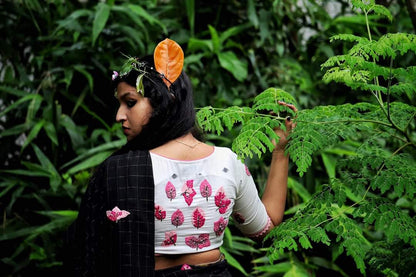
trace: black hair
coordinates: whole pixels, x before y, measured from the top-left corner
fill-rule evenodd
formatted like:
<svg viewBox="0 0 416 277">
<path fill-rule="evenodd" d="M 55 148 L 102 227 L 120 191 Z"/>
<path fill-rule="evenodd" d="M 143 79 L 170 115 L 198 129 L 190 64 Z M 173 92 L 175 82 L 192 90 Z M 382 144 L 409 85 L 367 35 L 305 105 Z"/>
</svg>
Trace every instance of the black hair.
<svg viewBox="0 0 416 277">
<path fill-rule="evenodd" d="M 153 110 L 149 122 L 145 125 L 140 133 L 123 147 L 124 150 L 144 149 L 148 150 L 164 144 L 169 141 L 191 132 L 199 139 L 202 139 L 202 134 L 197 126 L 193 97 L 193 92 L 191 82 L 184 70 L 179 77 L 172 83 L 169 89 L 164 82 L 161 76 L 154 68 L 153 56 L 148 55 L 137 60 L 144 65 L 145 73 L 143 80 L 144 93 L 144 97 L 149 98 Z M 125 82 L 131 86 L 136 87 L 136 79 L 142 72 L 134 69 L 124 76 L 119 76 L 113 80 L 113 89 L 115 90 L 120 82 Z"/>
</svg>

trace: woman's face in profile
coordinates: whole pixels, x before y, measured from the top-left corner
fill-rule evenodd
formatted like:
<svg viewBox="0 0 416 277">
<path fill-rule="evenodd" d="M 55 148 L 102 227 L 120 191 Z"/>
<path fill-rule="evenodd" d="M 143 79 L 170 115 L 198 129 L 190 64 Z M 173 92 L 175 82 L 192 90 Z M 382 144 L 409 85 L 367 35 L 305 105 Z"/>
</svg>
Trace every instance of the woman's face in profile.
<svg viewBox="0 0 416 277">
<path fill-rule="evenodd" d="M 152 113 L 152 107 L 148 98 L 144 97 L 136 91 L 136 88 L 124 82 L 120 82 L 117 87 L 117 91 L 116 96 L 118 100 L 120 105 L 118 109 L 116 117 L 116 121 L 122 124 L 123 131 L 126 136 L 128 141 L 132 140 L 135 137 L 142 131 L 143 127 L 148 123 Z"/>
</svg>

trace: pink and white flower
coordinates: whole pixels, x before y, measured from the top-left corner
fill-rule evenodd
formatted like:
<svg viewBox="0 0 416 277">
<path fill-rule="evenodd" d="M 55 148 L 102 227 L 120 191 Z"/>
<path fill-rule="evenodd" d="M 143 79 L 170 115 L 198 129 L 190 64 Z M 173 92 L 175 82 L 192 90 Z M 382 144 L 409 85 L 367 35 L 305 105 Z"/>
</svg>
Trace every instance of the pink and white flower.
<svg viewBox="0 0 416 277">
<path fill-rule="evenodd" d="M 119 222 L 117 221 L 123 218 L 124 218 L 130 214 L 130 212 L 124 210 L 120 210 L 116 205 L 112 210 L 107 210 L 106 212 L 107 218 L 114 222 Z"/>
</svg>

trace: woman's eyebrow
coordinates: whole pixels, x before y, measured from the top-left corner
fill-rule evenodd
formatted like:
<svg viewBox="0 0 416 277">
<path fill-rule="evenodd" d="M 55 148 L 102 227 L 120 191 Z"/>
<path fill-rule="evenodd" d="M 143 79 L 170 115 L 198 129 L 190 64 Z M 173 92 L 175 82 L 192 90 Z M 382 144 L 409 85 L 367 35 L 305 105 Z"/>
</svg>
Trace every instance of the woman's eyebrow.
<svg viewBox="0 0 416 277">
<path fill-rule="evenodd" d="M 116 92 L 118 93 L 116 94 L 118 94 L 120 99 L 122 98 L 126 98 L 127 96 L 132 95 L 135 93 L 131 91 L 125 91 L 121 93 Z"/>
</svg>

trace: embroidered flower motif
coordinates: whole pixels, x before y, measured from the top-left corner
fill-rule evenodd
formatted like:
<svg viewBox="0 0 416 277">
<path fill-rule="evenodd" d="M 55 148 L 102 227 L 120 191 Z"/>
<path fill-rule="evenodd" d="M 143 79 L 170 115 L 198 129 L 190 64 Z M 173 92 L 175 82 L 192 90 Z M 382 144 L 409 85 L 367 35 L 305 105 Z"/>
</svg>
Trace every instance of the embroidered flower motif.
<svg viewBox="0 0 416 277">
<path fill-rule="evenodd" d="M 106 213 L 107 217 L 112 221 L 116 222 L 121 219 L 124 218 L 130 214 L 130 212 L 124 210 L 120 210 L 116 205 L 112 210 L 107 210 Z"/>
<path fill-rule="evenodd" d="M 226 228 L 228 224 L 228 220 L 225 220 L 222 216 L 218 221 L 214 222 L 214 231 L 216 235 L 217 236 L 221 236 L 224 231 Z"/>
<path fill-rule="evenodd" d="M 226 197 L 223 187 L 220 187 L 217 192 L 215 196 L 215 205 L 219 208 L 219 212 L 222 214 L 224 214 L 227 210 L 231 202 L 231 200 Z"/>
<path fill-rule="evenodd" d="M 159 205 L 155 205 L 155 216 L 157 219 L 162 221 L 162 220 L 166 218 L 166 211 Z"/>
<path fill-rule="evenodd" d="M 192 267 L 187 264 L 183 264 L 181 268 L 181 270 L 192 270 Z"/>
<path fill-rule="evenodd" d="M 210 197 L 212 193 L 212 188 L 208 181 L 207 180 L 203 180 L 200 186 L 200 192 L 202 196 L 206 198 L 207 202 L 208 201 L 208 197 Z"/>
<path fill-rule="evenodd" d="M 177 227 L 183 224 L 184 220 L 184 216 L 181 210 L 178 209 L 178 210 L 173 213 L 171 217 L 171 222 L 173 225 Z"/>
<path fill-rule="evenodd" d="M 196 208 L 193 212 L 192 219 L 193 226 L 197 228 L 197 229 L 202 227 L 204 225 L 205 221 L 205 215 L 204 211 L 200 208 Z"/>
<path fill-rule="evenodd" d="M 251 174 L 247 166 L 248 165 L 244 165 L 245 167 L 245 171 L 247 175 L 247 176 L 251 176 Z"/>
<path fill-rule="evenodd" d="M 119 75 L 120 74 L 116 71 L 113 71 L 112 78 L 113 82 Z"/>
<path fill-rule="evenodd" d="M 196 194 L 195 190 L 193 188 L 193 180 L 188 180 L 183 186 L 181 190 L 181 194 L 182 194 L 184 198 L 186 203 L 190 206 L 193 200 L 193 198 Z"/>
<path fill-rule="evenodd" d="M 165 190 L 167 198 L 171 200 L 170 201 L 176 197 L 176 189 L 173 184 L 169 181 L 166 185 Z"/>
<path fill-rule="evenodd" d="M 200 234 L 198 237 L 194 236 L 190 236 L 185 238 L 185 242 L 189 247 L 194 248 L 197 250 L 206 247 L 210 246 L 209 234 Z"/>
<path fill-rule="evenodd" d="M 162 243 L 161 245 L 164 246 L 176 245 L 177 237 L 177 235 L 175 231 L 168 231 L 170 232 L 165 232 L 165 239 Z"/>
<path fill-rule="evenodd" d="M 236 212 L 234 213 L 233 213 L 232 217 L 233 215 L 233 217 L 239 224 L 243 224 L 245 221 L 245 219 L 241 213 Z"/>
</svg>

